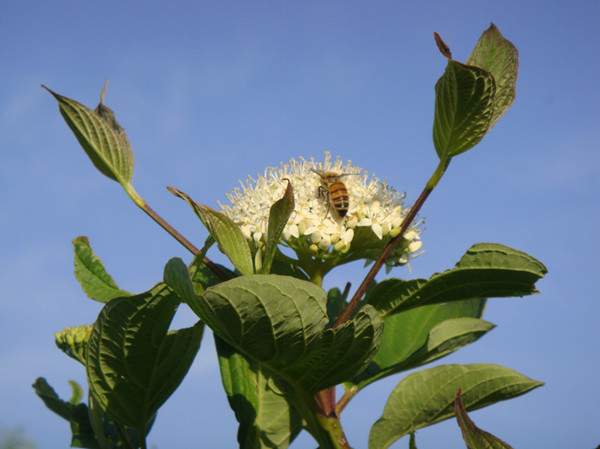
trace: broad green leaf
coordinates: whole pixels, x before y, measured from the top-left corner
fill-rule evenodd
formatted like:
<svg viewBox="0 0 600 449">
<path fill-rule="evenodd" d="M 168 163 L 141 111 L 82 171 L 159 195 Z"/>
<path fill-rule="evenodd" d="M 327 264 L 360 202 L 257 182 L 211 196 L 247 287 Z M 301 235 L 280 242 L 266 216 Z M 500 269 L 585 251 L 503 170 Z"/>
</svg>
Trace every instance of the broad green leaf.
<svg viewBox="0 0 600 449">
<path fill-rule="evenodd" d="M 480 68 L 463 64 L 449 59 L 445 72 L 437 82 L 435 88 L 436 94 L 433 133 L 433 140 L 438 155 L 442 160 L 450 158 L 468 150 L 477 144 L 484 136 L 489 129 L 494 110 L 495 83 L 492 74 Z"/>
<path fill-rule="evenodd" d="M 512 447 L 498 438 L 491 434 L 478 428 L 468 415 L 461 398 L 461 391 L 458 390 L 454 404 L 454 410 L 457 421 L 468 449 L 512 449 Z"/>
<path fill-rule="evenodd" d="M 189 269 L 190 275 L 196 294 L 202 294 L 206 288 L 219 283 L 223 281 L 203 262 L 203 256 L 197 256 L 194 260 Z M 216 264 L 220 270 L 226 273 L 231 278 L 235 277 L 235 274 L 222 265 Z"/>
<path fill-rule="evenodd" d="M 297 265 L 276 258 L 273 261 L 271 269 L 271 274 L 277 274 L 281 275 L 294 277 L 298 279 L 305 280 L 310 280 L 309 276 Z"/>
<path fill-rule="evenodd" d="M 86 364 L 90 391 L 100 407 L 116 421 L 145 433 L 149 423 L 158 409 L 177 387 L 187 372 L 199 347 L 204 326 L 200 322 L 189 328 L 168 332 L 169 326 L 179 303 L 177 296 L 165 284 L 159 284 L 148 292 L 125 298 L 116 298 L 105 305 L 95 324 L 87 346 L 87 359 Z"/>
<path fill-rule="evenodd" d="M 304 392 L 304 385 L 299 382 L 292 387 L 269 367 L 243 355 L 215 334 L 224 384 L 230 403 L 240 424 L 238 438 L 241 447 L 285 447 L 292 441 L 299 430 L 300 422 L 313 435 L 323 449 L 334 449 L 330 435 L 324 432 L 315 413 L 313 393 Z M 204 291 L 208 284 L 205 279 L 201 280 L 202 284 L 198 285 L 196 279 L 191 286 L 181 261 L 170 261 L 165 270 L 165 280 L 178 291 L 179 297 L 191 297 L 194 302 L 197 298 L 191 294 Z M 223 345 L 236 352 L 224 358 L 220 352 Z M 278 446 L 272 444 L 279 440 Z M 253 394 L 253 386 L 256 390 Z M 285 387 L 285 393 L 281 392 Z"/>
<path fill-rule="evenodd" d="M 93 325 L 84 325 L 80 326 L 66 328 L 59 332 L 55 333 L 55 344 L 66 354 L 70 357 L 76 360 L 85 366 L 86 352 L 86 347 L 93 328 Z"/>
<path fill-rule="evenodd" d="M 472 364 L 470 365 L 443 365 L 417 372 L 406 377 L 396 386 L 387 401 L 382 416 L 371 428 L 369 439 L 369 449 L 384 449 L 403 436 L 420 429 L 452 417 L 454 413 L 453 406 L 456 392 L 459 388 L 465 391 L 464 402 L 467 410 L 473 410 L 524 394 L 542 385 L 542 382 L 531 379 L 513 370 L 499 365 L 485 364 Z"/>
<path fill-rule="evenodd" d="M 215 335 L 215 340 L 222 381 L 231 407 L 235 413 L 239 426 L 237 437 L 240 449 L 268 449 L 273 448 L 286 449 L 302 428 L 302 421 L 299 415 L 276 385 L 276 381 L 257 364 L 249 360 L 224 341 Z"/>
<path fill-rule="evenodd" d="M 514 100 L 515 96 L 516 84 L 518 72 L 518 50 L 509 40 L 505 39 L 497 27 L 492 23 L 488 29 L 482 34 L 467 61 L 467 65 L 477 66 L 489 72 L 494 77 L 496 88 L 494 99 L 494 111 L 491 119 L 490 128 L 497 122 L 508 109 Z"/>
<path fill-rule="evenodd" d="M 85 293 L 92 299 L 104 303 L 121 296 L 128 296 L 131 294 L 121 289 L 120 290 L 112 278 L 106 271 L 100 259 L 94 253 L 90 245 L 88 238 L 84 236 L 79 236 L 73 240 L 75 276 Z"/>
<path fill-rule="evenodd" d="M 329 324 L 333 325 L 339 316 L 347 305 L 347 297 L 349 292 L 350 284 L 349 282 L 343 292 L 338 288 L 333 288 L 328 291 L 327 296 L 327 314 L 329 318 Z"/>
<path fill-rule="evenodd" d="M 433 328 L 446 320 L 463 317 L 481 318 L 486 301 L 482 299 L 472 299 L 448 303 L 431 305 L 412 309 L 387 316 L 384 321 L 384 330 L 379 351 L 372 361 L 386 368 L 404 361 L 426 344 L 430 333 Z"/>
<path fill-rule="evenodd" d="M 100 449 L 111 449 L 114 447 L 119 447 L 118 443 L 120 440 L 116 427 L 114 429 L 106 424 L 109 422 L 112 423 L 98 405 L 91 394 L 88 397 L 89 421 L 95 437 Z M 111 433 L 110 430 L 114 430 L 114 433 Z"/>
<path fill-rule="evenodd" d="M 335 329 L 328 328 L 325 291 L 311 283 L 286 276 L 272 275 L 256 275 L 239 277 L 208 288 L 201 297 L 195 295 L 187 270 L 181 259 L 172 259 L 165 268 L 165 281 L 217 335 L 243 354 L 306 393 L 312 393 L 348 380 L 365 366 L 377 349 L 377 345 L 382 328 L 382 319 L 373 307 L 365 306 L 354 319 Z"/>
<path fill-rule="evenodd" d="M 60 398 L 44 378 L 38 378 L 32 385 L 36 394 L 44 403 L 46 407 L 70 423 L 72 436 L 71 443 L 72 447 L 99 449 L 90 422 L 88 415 L 88 409 L 86 405 L 80 402 L 81 394 L 81 388 L 75 381 L 69 381 L 72 391 L 72 396 L 70 401 L 65 401 Z"/>
<path fill-rule="evenodd" d="M 117 428 L 112 436 L 107 428 L 106 423 L 108 419 L 97 404 L 92 395 L 88 395 L 89 421 L 95 437 L 100 449 L 111 449 L 116 446 L 118 447 L 117 443 L 120 439 L 116 432 Z"/>
<path fill-rule="evenodd" d="M 252 274 L 254 270 L 252 257 L 249 245 L 238 226 L 227 216 L 206 206 L 198 204 L 183 192 L 170 186 L 169 191 L 180 198 L 184 200 L 189 204 L 205 226 L 211 235 L 217 242 L 221 251 L 228 257 L 235 267 L 244 275 Z"/>
<path fill-rule="evenodd" d="M 368 293 L 366 301 L 374 306 L 384 315 L 426 305 L 476 298 L 522 296 L 537 293 L 535 282 L 543 277 L 547 271 L 546 267 L 539 261 L 525 253 L 500 244 L 480 243 L 471 247 L 454 268 L 434 275 L 428 280 L 421 279 L 406 281 L 391 279 L 381 282 Z"/>
<path fill-rule="evenodd" d="M 133 174 L 134 157 L 124 129 L 117 123 L 111 110 L 101 103 L 96 110 L 92 110 L 80 103 L 74 100 L 61 95 L 43 86 L 58 101 L 60 113 L 91 160 L 98 170 L 111 179 L 118 182 L 125 187 L 129 185 Z"/>
<path fill-rule="evenodd" d="M 270 208 L 267 235 L 262 265 L 261 273 L 266 274 L 271 273 L 271 266 L 276 253 L 277 247 L 286 224 L 290 216 L 294 209 L 294 194 L 291 182 L 288 180 L 286 189 L 282 198 L 275 202 Z"/>
<path fill-rule="evenodd" d="M 142 438 L 140 438 L 139 433 L 133 428 L 125 426 L 119 426 L 103 412 L 91 394 L 88 399 L 88 408 L 89 420 L 94 433 L 95 437 L 100 449 L 129 449 L 132 447 L 136 448 L 140 447 Z M 123 440 L 126 435 L 127 441 Z"/>
<path fill-rule="evenodd" d="M 303 270 L 299 265 L 299 261 L 288 256 L 282 253 L 282 251 L 277 247 L 272 264 L 271 271 L 272 274 L 276 274 L 290 276 L 300 279 L 305 280 L 310 280 L 310 277 Z"/>
<path fill-rule="evenodd" d="M 421 307 L 386 317 L 384 321 L 384 330 L 379 350 L 367 368 L 354 379 L 354 383 L 361 389 L 379 379 L 426 364 L 443 357 L 477 340 L 494 327 L 491 323 L 477 318 L 482 313 L 485 300 L 474 299 L 450 303 Z"/>
<path fill-rule="evenodd" d="M 461 317 L 461 318 L 449 319 L 435 326 L 430 332 L 426 347 L 424 349 L 423 359 L 420 364 L 428 363 L 446 355 L 476 340 L 494 328 L 495 325 L 482 319 Z M 421 355 L 417 354 L 418 358 Z"/>
</svg>

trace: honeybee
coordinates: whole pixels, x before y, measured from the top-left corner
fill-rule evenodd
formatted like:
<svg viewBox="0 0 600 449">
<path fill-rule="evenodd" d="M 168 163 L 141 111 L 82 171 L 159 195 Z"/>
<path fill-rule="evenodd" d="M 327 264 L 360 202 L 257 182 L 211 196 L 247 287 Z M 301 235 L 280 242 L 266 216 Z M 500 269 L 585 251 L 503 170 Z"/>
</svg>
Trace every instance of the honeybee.
<svg viewBox="0 0 600 449">
<path fill-rule="evenodd" d="M 349 206 L 349 194 L 345 184 L 339 179 L 352 174 L 341 174 L 333 172 L 310 169 L 315 173 L 320 176 L 321 181 L 321 185 L 318 190 L 318 195 L 326 200 L 328 205 L 325 217 L 329 212 L 330 207 L 332 207 L 340 218 L 344 218 L 348 212 Z"/>
</svg>

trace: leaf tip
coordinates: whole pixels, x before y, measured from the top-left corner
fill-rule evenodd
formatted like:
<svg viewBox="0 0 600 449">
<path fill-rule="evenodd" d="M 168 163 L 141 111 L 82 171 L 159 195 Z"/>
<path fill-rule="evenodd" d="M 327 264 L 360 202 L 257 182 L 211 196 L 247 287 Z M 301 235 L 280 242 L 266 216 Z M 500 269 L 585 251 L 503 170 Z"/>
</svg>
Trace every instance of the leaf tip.
<svg viewBox="0 0 600 449">
<path fill-rule="evenodd" d="M 177 292 L 178 288 L 176 287 L 181 283 L 182 279 L 187 285 L 187 281 L 189 281 L 189 276 L 186 265 L 181 258 L 177 257 L 172 257 L 167 263 L 164 268 L 163 275 L 163 279 L 166 284 L 173 290 Z M 185 273 L 184 277 L 181 273 Z"/>
<path fill-rule="evenodd" d="M 448 59 L 452 59 L 452 55 L 451 51 L 449 47 L 444 41 L 441 37 L 439 33 L 435 32 L 433 34 L 436 45 L 441 54 Z"/>
<path fill-rule="evenodd" d="M 82 243 L 83 244 L 88 245 L 90 244 L 89 239 L 88 237 L 84 235 L 81 235 L 76 237 L 72 240 L 72 244 L 75 245 Z"/>
<path fill-rule="evenodd" d="M 169 274 L 177 272 L 182 266 L 185 267 L 185 265 L 183 261 L 180 257 L 173 257 L 171 258 L 170 258 L 165 266 L 164 271 L 164 275 L 166 278 L 167 274 Z"/>
<path fill-rule="evenodd" d="M 168 192 L 177 197 L 185 200 L 188 198 L 188 195 L 183 192 L 175 187 L 171 186 L 167 186 L 166 188 Z"/>
<path fill-rule="evenodd" d="M 45 84 L 41 84 L 41 87 L 53 96 L 56 100 L 60 100 L 61 97 L 62 96 L 51 89 L 46 85 Z"/>
<path fill-rule="evenodd" d="M 71 404 L 76 405 L 80 403 L 83 397 L 83 390 L 81 386 L 74 380 L 68 380 L 71 390 L 71 397 L 69 401 Z"/>
<path fill-rule="evenodd" d="M 287 181 L 286 192 L 291 191 L 293 192 L 293 188 L 292 183 L 290 179 L 286 177 L 287 178 L 282 178 L 282 181 Z"/>
<path fill-rule="evenodd" d="M 108 89 L 109 81 L 107 78 L 104 82 L 100 92 L 99 100 L 99 104 L 102 105 L 106 104 L 105 103 L 105 99 Z"/>
</svg>

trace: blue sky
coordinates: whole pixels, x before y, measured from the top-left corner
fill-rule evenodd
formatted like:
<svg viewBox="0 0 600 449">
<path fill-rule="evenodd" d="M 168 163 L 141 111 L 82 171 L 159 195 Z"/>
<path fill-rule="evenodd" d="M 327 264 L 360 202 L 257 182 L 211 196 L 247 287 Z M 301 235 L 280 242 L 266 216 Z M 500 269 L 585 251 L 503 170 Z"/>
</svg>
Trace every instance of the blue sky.
<svg viewBox="0 0 600 449">
<path fill-rule="evenodd" d="M 95 105 L 104 79 L 111 80 L 107 100 L 128 132 L 136 157 L 134 184 L 150 204 L 198 245 L 207 235 L 189 209 L 165 191 L 165 185 L 176 185 L 203 202 L 214 205 L 242 179 L 295 156 L 320 157 L 325 149 L 371 171 L 414 199 L 437 162 L 431 141 L 433 86 L 445 67 L 430 34 L 440 31 L 458 60 L 466 58 L 481 32 L 493 21 L 519 47 L 521 59 L 518 97 L 512 109 L 475 150 L 457 160 L 423 209 L 425 254 L 412 262 L 412 273 L 397 271 L 397 276 L 426 276 L 451 266 L 473 242 L 501 242 L 526 251 L 544 261 L 551 270 L 534 298 L 490 301 L 485 318 L 499 325 L 490 335 L 442 362 L 498 362 L 546 382 L 545 386 L 523 397 L 472 413 L 477 423 L 518 447 L 532 449 L 592 448 L 600 443 L 600 354 L 598 350 L 600 304 L 596 289 L 600 172 L 598 63 L 600 4 L 596 1 L 567 1 L 347 2 L 79 2 L 58 0 L 53 2 L 6 2 L 0 13 L 0 205 L 0 286 L 0 428 L 20 427 L 42 448 L 68 447 L 68 426 L 44 408 L 29 386 L 37 376 L 45 376 L 63 396 L 68 394 L 67 379 L 84 380 L 83 370 L 54 347 L 52 333 L 67 326 L 94 321 L 99 305 L 86 299 L 73 278 L 70 240 L 85 234 L 123 289 L 142 291 L 160 279 L 164 263 L 171 257 L 189 255 L 131 204 L 116 184 L 97 174 L 60 118 L 54 101 L 39 87 L 41 83 L 89 105 Z M 186 380 L 162 410 L 148 441 L 160 448 L 235 447 L 235 422 L 220 387 L 211 338 L 207 338 Z M 356 398 L 343 417 L 349 438 L 357 448 L 366 447 L 367 434 L 399 376 L 372 386 Z M 418 432 L 419 449 L 464 448 L 454 421 Z M 360 266 L 332 273 L 328 286 L 360 280 Z M 312 440 L 302 435 L 292 448 L 314 448 Z M 177 324 L 191 323 L 193 316 L 182 310 Z M 408 447 L 404 439 L 393 447 Z"/>
</svg>

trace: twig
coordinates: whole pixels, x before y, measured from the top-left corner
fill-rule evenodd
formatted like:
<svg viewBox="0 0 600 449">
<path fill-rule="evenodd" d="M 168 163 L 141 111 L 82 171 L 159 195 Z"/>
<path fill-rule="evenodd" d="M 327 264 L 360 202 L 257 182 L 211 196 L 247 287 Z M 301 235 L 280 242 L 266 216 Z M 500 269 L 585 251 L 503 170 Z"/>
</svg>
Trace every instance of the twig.
<svg viewBox="0 0 600 449">
<path fill-rule="evenodd" d="M 142 210 L 168 233 L 190 252 L 195 256 L 201 255 L 201 251 L 180 233 L 148 205 L 144 199 L 134 190 L 132 185 L 127 185 L 125 189 L 130 197 L 138 207 Z M 229 280 L 231 277 L 207 257 L 203 256 L 203 262 L 220 280 Z"/>
<path fill-rule="evenodd" d="M 146 206 L 141 209 L 157 223 L 195 256 L 201 255 L 201 251 L 175 229 L 152 209 L 149 205 L 145 204 Z M 227 280 L 231 278 L 217 265 L 208 258 L 205 255 L 202 260 L 205 265 L 218 277 L 223 280 Z"/>
<path fill-rule="evenodd" d="M 366 292 L 369 286 L 374 279 L 385 262 L 395 248 L 402 240 L 404 234 L 413 221 L 428 197 L 440 180 L 448 165 L 449 161 L 445 160 L 441 160 L 438 166 L 421 193 L 403 220 L 399 234 L 387 243 L 379 257 L 375 262 L 354 294 L 350 302 L 336 320 L 333 327 L 337 327 L 351 318 L 360 301 Z"/>
<path fill-rule="evenodd" d="M 336 415 L 339 417 L 346 406 L 351 400 L 358 392 L 358 387 L 355 385 L 350 388 L 346 390 L 336 405 Z"/>
<path fill-rule="evenodd" d="M 449 160 L 442 159 L 421 193 L 405 217 L 402 223 L 399 234 L 389 242 L 384 248 L 381 254 L 367 274 L 356 291 L 351 300 L 343 311 L 338 317 L 334 323 L 334 327 L 338 327 L 351 318 L 359 303 L 370 285 L 389 256 L 402 239 L 405 232 L 412 223 L 428 197 L 439 182 L 449 164 Z M 359 389 L 355 386 L 345 391 L 345 392 L 335 407 L 335 415 L 338 417 L 350 401 L 358 393 Z"/>
</svg>

